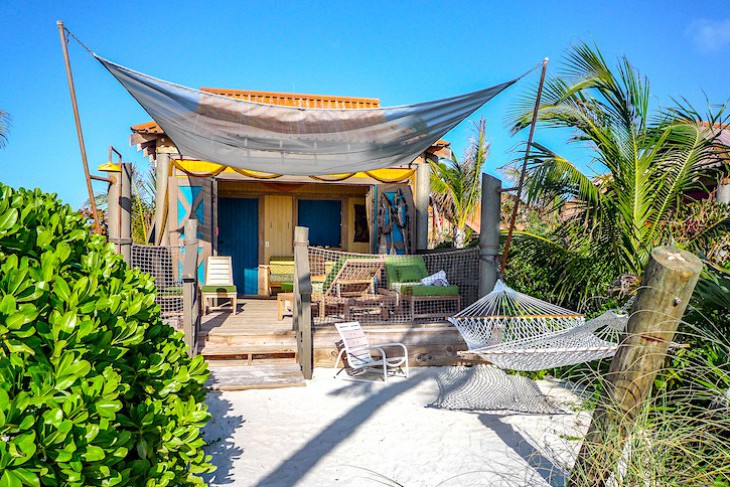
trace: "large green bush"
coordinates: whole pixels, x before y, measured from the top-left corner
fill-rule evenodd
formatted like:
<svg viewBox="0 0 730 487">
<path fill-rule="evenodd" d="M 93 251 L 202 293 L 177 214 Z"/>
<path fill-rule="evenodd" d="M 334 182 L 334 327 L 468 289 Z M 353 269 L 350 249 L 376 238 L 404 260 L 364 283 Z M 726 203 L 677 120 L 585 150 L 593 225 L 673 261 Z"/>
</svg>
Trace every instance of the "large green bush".
<svg viewBox="0 0 730 487">
<path fill-rule="evenodd" d="M 38 191 L 16 190 L 0 184 L 0 487 L 41 486 L 179 486 L 203 484 L 196 474 L 213 470 L 203 452 L 200 430 L 208 419 L 202 388 L 208 374 L 203 357 L 189 358 L 180 334 L 160 321 L 152 277 L 128 268 L 101 237 L 91 236 L 82 216 L 50 195 Z"/>
</svg>

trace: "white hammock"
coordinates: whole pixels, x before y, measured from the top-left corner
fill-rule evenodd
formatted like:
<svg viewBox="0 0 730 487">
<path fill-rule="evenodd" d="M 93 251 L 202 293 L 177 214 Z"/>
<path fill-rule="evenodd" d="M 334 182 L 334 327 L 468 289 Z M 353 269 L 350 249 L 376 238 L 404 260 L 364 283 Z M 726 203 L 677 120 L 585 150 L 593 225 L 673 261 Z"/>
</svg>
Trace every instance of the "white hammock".
<svg viewBox="0 0 730 487">
<path fill-rule="evenodd" d="M 576 364 L 609 357 L 615 354 L 620 336 L 628 321 L 627 313 L 608 311 L 588 322 L 583 315 L 517 292 L 498 281 L 493 291 L 449 319 L 459 330 L 471 353 L 477 354 L 500 368 L 527 371 L 539 370 Z"/>
</svg>

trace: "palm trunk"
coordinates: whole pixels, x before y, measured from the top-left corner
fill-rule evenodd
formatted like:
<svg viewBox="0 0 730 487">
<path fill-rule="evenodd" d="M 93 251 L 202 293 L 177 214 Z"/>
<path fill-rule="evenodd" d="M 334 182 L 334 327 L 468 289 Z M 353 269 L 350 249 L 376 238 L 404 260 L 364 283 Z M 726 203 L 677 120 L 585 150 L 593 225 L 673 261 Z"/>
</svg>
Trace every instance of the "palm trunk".
<svg viewBox="0 0 730 487">
<path fill-rule="evenodd" d="M 461 249 L 465 247 L 466 239 L 466 234 L 465 229 L 461 228 L 455 228 L 454 241 L 454 248 Z"/>
</svg>

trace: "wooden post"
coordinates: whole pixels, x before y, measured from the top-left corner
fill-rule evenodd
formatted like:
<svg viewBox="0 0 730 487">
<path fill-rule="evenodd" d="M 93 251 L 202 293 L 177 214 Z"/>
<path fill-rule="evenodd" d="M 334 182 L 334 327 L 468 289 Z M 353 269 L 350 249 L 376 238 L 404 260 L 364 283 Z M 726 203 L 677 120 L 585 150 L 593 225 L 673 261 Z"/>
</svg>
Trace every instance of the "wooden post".
<svg viewBox="0 0 730 487">
<path fill-rule="evenodd" d="M 183 280 L 183 330 L 185 335 L 184 339 L 188 347 L 190 356 L 197 355 L 197 332 L 199 327 L 200 315 L 198 298 L 198 250 L 199 246 L 197 234 L 198 228 L 198 222 L 195 218 L 190 218 L 185 222 L 184 233 L 184 245 L 185 253 L 183 259 L 182 282 Z"/>
<path fill-rule="evenodd" d="M 294 256 L 295 268 L 293 326 L 297 336 L 298 354 L 303 375 L 305 379 L 312 379 L 313 369 L 312 331 L 311 322 L 311 298 L 312 290 L 308 251 L 308 228 L 297 226 L 295 230 L 294 241 Z"/>
<path fill-rule="evenodd" d="M 83 134 L 77 102 L 75 88 L 68 50 L 67 44 L 66 31 L 63 21 L 58 20 L 57 27 L 59 31 L 70 94 L 79 146 L 81 154 L 82 162 L 89 199 L 90 206 L 95 226 L 95 232 L 101 235 L 101 227 L 92 186 Z"/>
<path fill-rule="evenodd" d="M 498 276 L 498 258 L 500 230 L 501 204 L 501 180 L 493 176 L 483 173 L 482 178 L 481 209 L 479 244 L 479 297 L 484 296 L 493 290 Z"/>
<path fill-rule="evenodd" d="M 430 196 L 430 184 L 431 166 L 424 154 L 423 161 L 417 166 L 416 175 L 415 209 L 416 223 L 416 250 L 428 250 L 428 212 Z"/>
<path fill-rule="evenodd" d="M 108 238 L 110 242 L 114 243 L 116 253 L 120 253 L 120 247 L 119 243 L 120 233 L 120 200 L 121 178 L 121 169 L 113 169 L 109 165 L 109 169 L 105 171 L 108 177 L 111 181 L 108 187 L 107 194 L 107 224 Z"/>
<path fill-rule="evenodd" d="M 131 265 L 132 226 L 132 220 L 131 216 L 132 208 L 132 163 L 128 162 L 121 163 L 120 180 L 121 178 L 119 205 L 120 216 L 119 243 L 120 253 L 127 264 Z"/>
<path fill-rule="evenodd" d="M 664 363 L 669 345 L 674 338 L 679 323 L 685 311 L 702 269 L 702 262 L 696 256 L 672 247 L 659 247 L 652 251 L 627 326 L 627 330 L 611 363 L 604 390 L 600 398 L 587 434 L 568 485 L 573 487 L 584 486 L 604 486 L 609 479 L 610 473 L 623 452 L 628 435 L 651 390 L 654 379 Z"/>
<path fill-rule="evenodd" d="M 166 228 L 166 216 L 169 167 L 169 155 L 166 153 L 158 153 L 156 157 L 155 174 L 155 183 L 156 187 L 155 202 L 155 213 L 154 217 L 155 229 L 155 241 L 157 245 L 169 245 L 169 236 Z"/>
</svg>

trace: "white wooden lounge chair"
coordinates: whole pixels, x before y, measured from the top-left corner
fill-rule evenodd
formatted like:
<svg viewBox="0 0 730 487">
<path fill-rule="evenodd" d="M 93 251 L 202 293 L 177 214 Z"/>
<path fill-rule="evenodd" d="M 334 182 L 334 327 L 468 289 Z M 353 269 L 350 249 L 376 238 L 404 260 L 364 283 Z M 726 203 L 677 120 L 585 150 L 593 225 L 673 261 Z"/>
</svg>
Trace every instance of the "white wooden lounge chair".
<svg viewBox="0 0 730 487">
<path fill-rule="evenodd" d="M 359 322 L 348 322 L 346 323 L 336 323 L 335 326 L 344 344 L 344 348 L 340 350 L 335 365 L 336 370 L 342 357 L 346 353 L 349 367 L 356 370 L 373 367 L 382 368 L 384 381 L 387 382 L 389 368 L 404 368 L 404 377 L 409 377 L 408 352 L 406 346 L 401 343 L 386 343 L 370 346 Z M 391 357 L 386 356 L 385 347 L 401 347 L 403 351 L 403 356 Z M 381 356 L 373 358 L 372 351 L 378 352 Z M 335 372 L 335 379 L 341 371 Z"/>
<path fill-rule="evenodd" d="M 237 289 L 233 281 L 233 277 L 232 260 L 230 256 L 209 256 L 206 260 L 205 284 L 201 286 L 201 291 L 204 308 L 204 314 L 207 314 L 208 308 L 208 300 L 213 299 L 217 302 L 218 298 L 227 298 L 231 300 L 232 308 L 232 313 L 236 315 L 237 307 Z"/>
</svg>

